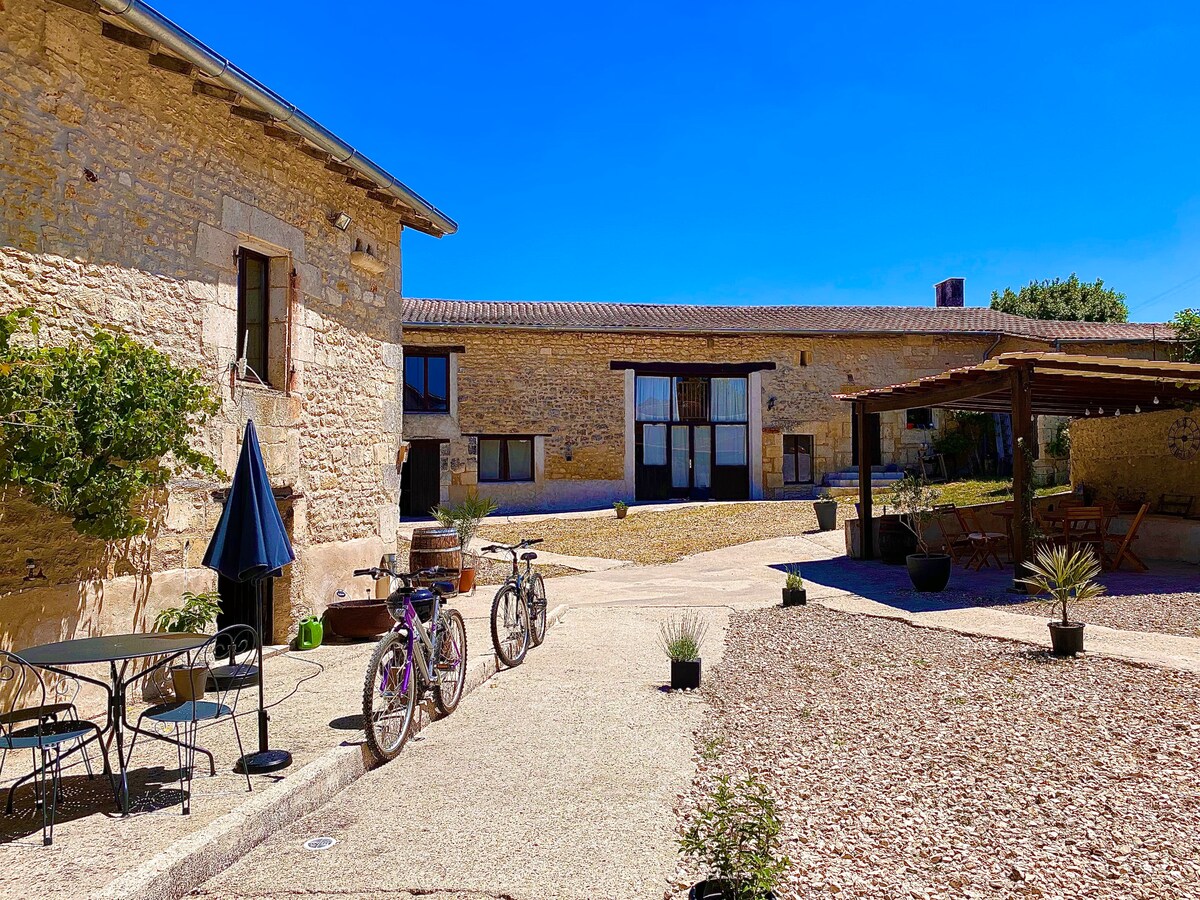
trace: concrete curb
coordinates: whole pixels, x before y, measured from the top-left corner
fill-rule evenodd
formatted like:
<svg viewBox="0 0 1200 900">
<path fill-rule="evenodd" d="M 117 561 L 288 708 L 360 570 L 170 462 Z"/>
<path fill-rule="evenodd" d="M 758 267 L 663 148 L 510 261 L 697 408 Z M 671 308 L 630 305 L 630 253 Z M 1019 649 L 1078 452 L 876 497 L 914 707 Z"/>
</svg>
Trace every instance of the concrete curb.
<svg viewBox="0 0 1200 900">
<path fill-rule="evenodd" d="M 332 797 L 376 765 L 365 743 L 342 744 L 325 752 L 282 781 L 252 795 L 247 802 L 106 885 L 95 897 L 101 900 L 176 900 L 186 895 L 254 849 L 268 837 L 328 802 Z M 500 669 L 494 654 L 469 664 L 463 697 L 483 685 Z M 562 603 L 547 614 L 547 630 L 562 620 L 570 607 Z M 421 729 L 433 721 L 419 721 Z"/>
</svg>

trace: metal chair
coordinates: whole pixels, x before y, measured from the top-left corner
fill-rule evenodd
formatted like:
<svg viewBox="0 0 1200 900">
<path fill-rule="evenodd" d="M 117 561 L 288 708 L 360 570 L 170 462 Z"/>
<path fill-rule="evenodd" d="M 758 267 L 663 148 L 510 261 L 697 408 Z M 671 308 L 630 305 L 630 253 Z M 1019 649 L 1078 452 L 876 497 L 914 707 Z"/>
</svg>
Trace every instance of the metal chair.
<svg viewBox="0 0 1200 900">
<path fill-rule="evenodd" d="M 237 719 L 237 705 L 241 690 L 257 684 L 257 666 L 253 677 L 212 677 L 211 673 L 242 669 L 246 664 L 237 662 L 239 656 L 245 659 L 258 654 L 257 632 L 247 625 L 234 625 L 221 630 L 195 650 L 159 662 L 143 673 L 143 678 L 163 666 L 178 665 L 181 658 L 186 658 L 188 665 L 204 666 L 210 672 L 205 677 L 206 694 L 203 699 L 181 699 L 156 705 L 143 711 L 134 727 L 126 760 L 131 760 L 138 736 L 143 735 L 175 744 L 177 752 L 183 815 L 190 815 L 191 788 L 196 753 L 201 752 L 209 758 L 211 777 L 216 775 L 213 753 L 198 744 L 198 734 L 201 724 L 210 725 L 225 719 L 231 721 L 241 757 L 245 755 Z M 173 738 L 147 731 L 140 726 L 146 720 L 173 728 Z M 253 790 L 249 774 L 245 772 L 248 790 Z M 217 660 L 229 660 L 228 665 L 218 665 Z"/>
<path fill-rule="evenodd" d="M 16 781 L 9 790 L 6 811 L 11 814 L 16 788 L 25 781 L 34 780 L 36 804 L 42 808 L 43 845 L 51 846 L 59 796 L 63 759 L 78 750 L 83 756 L 89 779 L 95 777 L 86 756 L 86 744 L 94 739 L 102 749 L 105 775 L 111 772 L 100 726 L 92 722 L 79 719 L 74 701 L 51 700 L 51 696 L 65 696 L 60 686 L 68 680 L 56 683 L 56 689 L 48 690 L 41 671 L 11 652 L 0 650 L 0 694 L 7 695 L 7 704 L 0 718 L 0 749 L 3 753 L 2 765 L 9 751 L 30 750 L 33 762 L 33 772 Z M 22 705 L 22 698 L 33 701 Z M 64 752 L 64 745 L 75 744 Z"/>
</svg>

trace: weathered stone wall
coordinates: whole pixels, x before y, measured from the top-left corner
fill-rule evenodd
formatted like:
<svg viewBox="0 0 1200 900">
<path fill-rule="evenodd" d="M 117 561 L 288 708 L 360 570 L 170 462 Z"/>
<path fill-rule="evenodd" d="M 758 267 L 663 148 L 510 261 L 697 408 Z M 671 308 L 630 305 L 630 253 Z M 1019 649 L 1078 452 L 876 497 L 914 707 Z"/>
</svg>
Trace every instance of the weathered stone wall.
<svg viewBox="0 0 1200 900">
<path fill-rule="evenodd" d="M 396 461 L 400 432 L 400 226 L 392 213 L 300 150 L 266 135 L 262 124 L 231 116 L 228 103 L 192 92 L 192 79 L 147 66 L 146 53 L 102 37 L 99 18 L 44 0 L 6 0 L 0 23 L 0 310 L 32 305 L 43 323 L 41 341 L 59 342 L 86 333 L 96 324 L 116 326 L 203 371 L 225 402 L 200 442 L 232 473 L 245 418 L 254 417 L 273 484 L 293 494 L 282 506 L 299 558 L 276 589 L 275 638 L 285 640 L 297 613 L 324 606 L 336 586 L 349 586 L 352 567 L 371 564 L 395 545 Z M 211 573 L 197 567 L 220 510 L 212 484 L 179 483 L 160 501 L 153 534 L 117 549 L 92 542 L 10 495 L 0 506 L 0 603 L 5 604 L 0 642 L 15 646 L 51 636 L 141 627 L 163 606 L 176 604 L 181 584 L 196 591 L 212 585 Z M 271 256 L 269 387 L 239 382 L 229 372 L 236 357 L 237 251 L 242 246 Z M 356 240 L 369 245 L 388 269 L 377 277 L 350 265 Z M 348 232 L 336 231 L 326 219 L 331 211 L 346 211 L 354 220 Z M 47 579 L 25 583 L 24 558 L 36 558 Z"/>
<path fill-rule="evenodd" d="M 1103 499 L 1150 502 L 1155 510 L 1161 495 L 1187 495 L 1197 498 L 1194 512 L 1200 512 L 1200 454 L 1181 459 L 1172 452 L 1169 435 L 1173 426 L 1188 418 L 1200 429 L 1200 414 L 1175 409 L 1157 412 L 1117 417 L 1075 419 L 1072 424 L 1070 465 L 1072 486 L 1084 485 L 1092 489 Z"/>
</svg>

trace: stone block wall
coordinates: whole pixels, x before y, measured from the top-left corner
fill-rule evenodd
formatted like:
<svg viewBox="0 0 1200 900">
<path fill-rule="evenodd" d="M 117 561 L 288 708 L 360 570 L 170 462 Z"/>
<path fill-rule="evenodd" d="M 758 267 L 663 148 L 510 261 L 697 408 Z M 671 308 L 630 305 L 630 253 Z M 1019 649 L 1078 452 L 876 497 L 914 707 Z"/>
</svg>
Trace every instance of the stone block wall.
<svg viewBox="0 0 1200 900">
<path fill-rule="evenodd" d="M 1162 494 L 1191 496 L 1197 498 L 1192 513 L 1200 513 L 1200 453 L 1188 456 L 1183 442 L 1170 440 L 1172 431 L 1194 433 L 1200 428 L 1200 414 L 1178 410 L 1115 417 L 1075 419 L 1072 424 L 1070 468 L 1072 485 L 1089 487 L 1102 499 L 1150 502 L 1154 511 Z"/>
<path fill-rule="evenodd" d="M 273 484 L 291 493 L 282 507 L 299 558 L 276 588 L 275 639 L 286 640 L 298 615 L 324 606 L 336 588 L 350 585 L 352 567 L 372 564 L 395 547 L 401 405 L 400 224 L 389 210 L 296 147 L 267 136 L 262 124 L 231 115 L 227 102 L 193 92 L 193 79 L 147 66 L 146 53 L 102 37 L 99 18 L 46 0 L 5 0 L 0 30 L 0 310 L 32 305 L 43 323 L 41 341 L 68 341 L 98 325 L 118 327 L 168 353 L 180 364 L 198 366 L 224 400 L 221 412 L 206 430 L 200 443 L 232 474 L 245 419 L 254 417 Z M 101 630 L 140 629 L 164 606 L 177 604 L 181 585 L 200 591 L 215 582 L 198 564 L 221 509 L 213 491 L 225 485 L 180 481 L 156 502 L 154 533 L 120 547 L 97 545 L 10 494 L 0 501 L 0 603 L 5 604 L 0 642 L 7 646 Z M 241 246 L 270 256 L 269 387 L 235 379 L 237 278 L 236 253 Z M 349 264 L 357 240 L 388 264 L 382 276 L 369 274 Z M 26 557 L 37 558 L 47 579 L 23 582 Z M 354 222 L 344 234 L 328 224 L 333 211 L 346 211 Z"/>
</svg>

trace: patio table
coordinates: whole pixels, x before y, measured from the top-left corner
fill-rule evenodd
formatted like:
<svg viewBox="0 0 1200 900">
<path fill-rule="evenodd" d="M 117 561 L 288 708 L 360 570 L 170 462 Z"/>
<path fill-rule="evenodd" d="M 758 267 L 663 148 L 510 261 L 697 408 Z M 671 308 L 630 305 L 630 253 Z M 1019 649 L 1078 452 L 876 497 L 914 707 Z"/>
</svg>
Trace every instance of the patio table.
<svg viewBox="0 0 1200 900">
<path fill-rule="evenodd" d="M 141 730 L 127 721 L 126 689 L 146 673 L 141 672 L 129 678 L 124 677 L 131 660 L 162 656 L 176 656 L 198 648 L 212 637 L 207 635 L 191 633 L 136 633 L 83 638 L 45 644 L 20 650 L 17 655 L 31 665 L 90 683 L 104 689 L 108 696 L 107 719 L 102 732 L 108 735 L 107 746 L 116 743 L 120 782 L 117 799 L 122 815 L 129 815 L 129 793 L 126 760 L 124 754 L 124 735 L 127 728 L 157 739 L 178 743 L 168 737 Z M 64 667 L 109 663 L 111 684 L 76 673 L 63 671 Z"/>
</svg>

